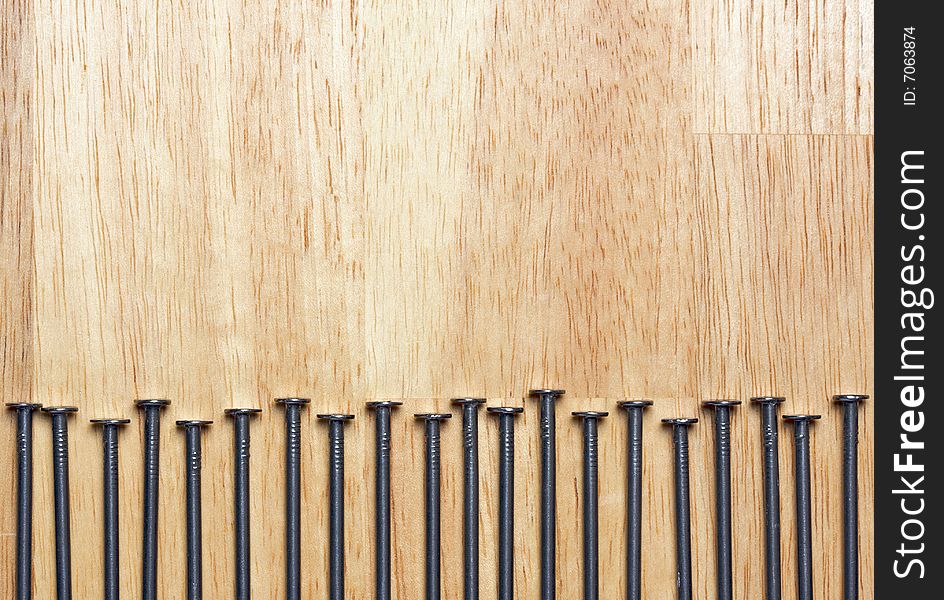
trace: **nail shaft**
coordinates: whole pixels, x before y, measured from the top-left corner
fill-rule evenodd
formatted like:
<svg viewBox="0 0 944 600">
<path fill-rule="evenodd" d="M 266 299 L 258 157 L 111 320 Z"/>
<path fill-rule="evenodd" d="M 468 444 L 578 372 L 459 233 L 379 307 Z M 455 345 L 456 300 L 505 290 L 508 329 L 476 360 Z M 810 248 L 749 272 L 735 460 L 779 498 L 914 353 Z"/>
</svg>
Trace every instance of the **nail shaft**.
<svg viewBox="0 0 944 600">
<path fill-rule="evenodd" d="M 425 577 L 425 600 L 439 600 L 441 596 L 441 503 L 440 499 L 441 485 L 440 425 L 443 420 L 451 418 L 452 414 L 442 413 L 417 413 L 416 418 L 423 420 L 425 427 Z"/>
<path fill-rule="evenodd" d="M 144 484 L 142 560 L 142 600 L 157 600 L 158 515 L 159 491 L 159 474 L 160 420 L 161 410 L 170 403 L 166 400 L 140 400 L 136 405 L 144 411 Z"/>
<path fill-rule="evenodd" d="M 869 397 L 864 395 L 839 395 L 834 397 L 835 401 L 842 405 L 843 415 L 843 522 L 844 600 L 857 600 L 859 588 L 858 547 L 858 483 L 857 479 L 858 463 L 857 459 L 858 449 L 858 405 Z"/>
<path fill-rule="evenodd" d="M 780 547 L 781 541 L 778 430 L 779 432 L 777 416 L 778 405 L 785 401 L 782 397 L 765 396 L 752 398 L 753 402 L 761 406 L 761 431 L 763 443 L 764 493 L 765 564 L 766 572 L 766 600 L 781 600 L 782 589 L 781 578 L 781 554 Z"/>
<path fill-rule="evenodd" d="M 68 426 L 68 415 L 78 410 L 73 407 L 46 407 L 41 410 L 51 415 L 52 433 L 52 448 L 54 491 L 55 542 L 57 594 L 58 600 L 72 600 L 71 571 L 70 507 L 69 486 Z"/>
<path fill-rule="evenodd" d="M 234 517 L 235 539 L 235 600 L 249 600 L 251 596 L 250 569 L 250 502 L 249 491 L 250 469 L 250 420 L 253 415 L 262 412 L 257 408 L 235 408 L 226 410 L 225 414 L 232 417 L 234 426 Z"/>
<path fill-rule="evenodd" d="M 118 600 L 119 596 L 119 495 L 119 428 L 131 421 L 127 419 L 92 419 L 92 423 L 102 427 L 103 456 L 103 532 L 104 594 L 105 600 Z"/>
<path fill-rule="evenodd" d="M 538 398 L 540 404 L 541 464 L 541 600 L 553 600 L 556 596 L 556 432 L 555 403 L 564 394 L 564 390 L 541 389 L 530 391 L 530 396 Z"/>
<path fill-rule="evenodd" d="M 300 600 L 301 592 L 301 521 L 300 517 L 301 505 L 301 409 L 310 402 L 307 398 L 284 398 L 276 401 L 284 406 L 285 414 L 286 455 L 285 470 L 285 526 L 286 600 Z"/>
<path fill-rule="evenodd" d="M 792 415 L 783 417 L 784 421 L 793 422 L 794 432 L 795 460 L 795 475 L 797 547 L 797 600 L 813 600 L 812 580 L 812 514 L 810 460 L 809 427 L 811 420 L 820 419 L 820 415 Z"/>
<path fill-rule="evenodd" d="M 717 594 L 718 600 L 731 600 L 733 595 L 732 534 L 731 451 L 731 411 L 735 406 L 740 405 L 741 401 L 722 400 L 705 402 L 705 406 L 713 409 L 715 418 L 715 490 L 716 512 L 716 550 Z"/>
<path fill-rule="evenodd" d="M 584 600 L 599 600 L 599 463 L 597 426 L 599 419 L 608 416 L 606 412 L 583 411 L 571 413 L 575 416 L 583 419 L 584 448 L 583 461 L 583 538 L 584 560 Z"/>
<path fill-rule="evenodd" d="M 620 402 L 619 406 L 627 412 L 629 423 L 628 443 L 627 506 L 627 600 L 641 600 L 642 595 L 641 561 L 642 551 L 642 471 L 643 449 L 643 411 L 653 402 L 646 400 Z"/>
<path fill-rule="evenodd" d="M 344 517 L 344 422 L 354 419 L 354 415 L 344 414 L 319 414 L 317 418 L 328 421 L 329 433 L 329 529 L 329 600 L 343 600 L 345 587 Z"/>
<path fill-rule="evenodd" d="M 186 527 L 187 553 L 187 600 L 202 600 L 202 503 L 201 486 L 202 456 L 201 433 L 203 427 L 209 425 L 212 421 L 192 420 L 177 421 L 178 426 L 184 428 L 186 448 Z"/>
<path fill-rule="evenodd" d="M 452 402 L 462 407 L 463 429 L 463 462 L 464 484 L 463 515 L 463 548 L 464 578 L 463 582 L 464 600 L 479 600 L 479 565 L 478 561 L 479 545 L 479 481 L 478 414 L 479 406 L 485 403 L 484 399 L 476 398 L 457 398 Z"/>
<path fill-rule="evenodd" d="M 33 412 L 41 408 L 41 404 L 27 403 L 8 403 L 7 408 L 16 411 L 17 425 L 17 516 L 16 551 L 16 600 L 30 600 L 32 596 L 32 515 L 33 473 Z"/>
<path fill-rule="evenodd" d="M 691 518 L 689 482 L 689 454 L 688 427 L 697 423 L 697 419 L 663 419 L 663 422 L 673 426 L 673 443 L 675 455 L 675 484 L 676 530 L 677 577 L 677 597 L 681 600 L 691 600 L 692 596 Z"/>
<path fill-rule="evenodd" d="M 369 402 L 367 406 L 375 411 L 375 445 L 376 455 L 375 486 L 375 544 L 376 548 L 375 583 L 375 600 L 391 600 L 391 494 L 390 490 L 391 460 L 391 409 L 403 403 L 390 401 Z"/>
<path fill-rule="evenodd" d="M 486 410 L 499 418 L 499 490 L 498 559 L 498 600 L 513 600 L 514 590 L 514 416 L 524 411 L 519 407 L 491 407 Z"/>
</svg>

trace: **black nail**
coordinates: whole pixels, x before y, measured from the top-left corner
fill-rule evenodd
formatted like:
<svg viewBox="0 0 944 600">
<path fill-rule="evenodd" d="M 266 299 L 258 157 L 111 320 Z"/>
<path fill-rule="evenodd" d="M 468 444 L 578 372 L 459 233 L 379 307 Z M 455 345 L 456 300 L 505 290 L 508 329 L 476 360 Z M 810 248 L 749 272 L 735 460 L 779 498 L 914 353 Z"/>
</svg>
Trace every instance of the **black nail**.
<svg viewBox="0 0 944 600">
<path fill-rule="evenodd" d="M 391 432 L 391 417 L 392 409 L 403 404 L 397 401 L 367 402 L 367 407 L 375 411 L 375 447 L 376 453 L 375 482 L 375 596 L 376 600 L 391 600 L 391 497 L 390 486 L 392 437 Z"/>
<path fill-rule="evenodd" d="M 151 400 L 140 400 L 135 404 L 145 412 L 144 427 L 144 480 L 142 574 L 142 600 L 156 600 L 157 596 L 158 509 L 159 497 L 159 475 L 160 417 L 162 409 L 171 403 L 167 400 L 153 399 Z"/>
<path fill-rule="evenodd" d="M 185 429 L 186 459 L 186 529 L 187 551 L 187 599 L 192 600 L 200 600 L 202 596 L 202 500 L 201 487 L 202 453 L 201 436 L 202 428 L 213 423 L 207 420 L 177 420 L 176 425 Z"/>
<path fill-rule="evenodd" d="M 766 600 L 780 600 L 782 592 L 781 577 L 781 557 L 779 465 L 778 432 L 777 410 L 779 405 L 785 401 L 783 397 L 764 396 L 752 398 L 752 402 L 760 404 L 762 414 L 761 429 L 763 444 L 764 484 L 765 558 L 766 576 Z"/>
<path fill-rule="evenodd" d="M 513 600 L 514 590 L 514 417 L 524 410 L 520 407 L 488 407 L 487 412 L 496 415 L 499 420 L 499 512 L 498 535 L 498 600 Z"/>
<path fill-rule="evenodd" d="M 344 600 L 345 555 L 344 546 L 344 423 L 355 418 L 352 414 L 318 414 L 317 418 L 328 421 L 329 431 L 329 503 L 330 507 L 329 526 L 329 600 Z"/>
<path fill-rule="evenodd" d="M 478 436 L 478 407 L 486 402 L 482 398 L 457 398 L 452 402 L 462 407 L 463 425 L 464 471 L 464 514 L 463 519 L 464 541 L 464 600 L 478 600 L 479 596 L 479 465 Z"/>
<path fill-rule="evenodd" d="M 691 600 L 692 596 L 691 518 L 689 478 L 689 453 L 688 428 L 699 421 L 695 418 L 675 418 L 671 419 L 662 419 L 663 423 L 673 425 L 673 443 L 675 454 L 675 494 L 676 518 L 677 586 L 677 597 L 681 600 Z"/>
<path fill-rule="evenodd" d="M 858 491 L 857 472 L 858 432 L 858 405 L 867 399 L 867 395 L 846 394 L 834 396 L 834 401 L 842 405 L 843 411 L 843 518 L 844 600 L 857 600 L 859 588 L 858 549 Z"/>
<path fill-rule="evenodd" d="M 643 411 L 654 403 L 648 400 L 622 401 L 618 405 L 626 411 L 629 419 L 628 461 L 627 522 L 628 539 L 627 544 L 627 600 L 640 600 L 642 585 L 641 571 L 642 493 L 643 431 Z"/>
<path fill-rule="evenodd" d="M 285 487 L 286 493 L 285 497 L 286 575 L 286 600 L 300 600 L 301 590 L 301 524 L 300 520 L 301 496 L 301 409 L 310 403 L 310 399 L 300 398 L 282 398 L 275 401 L 283 406 L 285 411 L 286 454 Z"/>
<path fill-rule="evenodd" d="M 583 510 L 584 600 L 598 600 L 599 596 L 599 463 L 597 426 L 598 420 L 607 416 L 608 412 L 584 411 L 572 412 L 572 415 L 583 419 L 584 446 L 583 465 L 583 493 L 584 499 Z"/>
<path fill-rule="evenodd" d="M 530 390 L 530 396 L 537 398 L 540 402 L 541 472 L 541 600 L 553 600 L 556 596 L 556 434 L 555 403 L 565 392 L 564 390 L 544 389 Z"/>
<path fill-rule="evenodd" d="M 119 475 L 119 428 L 126 424 L 130 423 L 130 419 L 91 419 L 91 423 L 101 426 L 103 443 L 103 520 L 104 596 L 105 600 L 118 600 L 119 596 Z"/>
<path fill-rule="evenodd" d="M 231 408 L 223 412 L 233 418 L 234 428 L 234 508 L 235 550 L 235 600 L 249 600 L 251 595 L 250 578 L 250 500 L 249 492 L 250 472 L 250 420 L 252 416 L 263 411 L 259 408 Z"/>
<path fill-rule="evenodd" d="M 716 548 L 717 596 L 719 600 L 731 600 L 733 593 L 732 536 L 731 448 L 731 409 L 742 402 L 734 400 L 715 400 L 702 403 L 705 407 L 713 408 L 715 417 L 715 489 L 716 511 Z"/>
<path fill-rule="evenodd" d="M 33 481 L 32 434 L 33 411 L 43 408 L 41 404 L 29 403 L 7 403 L 7 407 L 17 412 L 17 523 L 16 552 L 16 600 L 30 600 L 32 596 L 32 503 Z"/>
<path fill-rule="evenodd" d="M 794 428 L 796 505 L 797 539 L 797 584 L 798 600 L 813 600 L 812 584 L 812 522 L 809 425 L 811 421 L 821 419 L 821 415 L 785 415 L 782 420 L 793 423 Z"/>
<path fill-rule="evenodd" d="M 425 422 L 425 457 L 426 461 L 425 478 L 425 594 L 426 600 L 439 600 L 441 596 L 441 521 L 440 517 L 441 505 L 440 501 L 441 483 L 440 422 L 453 416 L 447 413 L 421 413 L 414 416 Z"/>
<path fill-rule="evenodd" d="M 76 407 L 46 407 L 41 410 L 51 416 L 52 432 L 52 448 L 54 492 L 55 538 L 57 596 L 58 600 L 71 600 L 72 595 L 71 582 L 70 502 L 69 495 L 68 419 L 69 414 L 79 411 Z"/>
</svg>

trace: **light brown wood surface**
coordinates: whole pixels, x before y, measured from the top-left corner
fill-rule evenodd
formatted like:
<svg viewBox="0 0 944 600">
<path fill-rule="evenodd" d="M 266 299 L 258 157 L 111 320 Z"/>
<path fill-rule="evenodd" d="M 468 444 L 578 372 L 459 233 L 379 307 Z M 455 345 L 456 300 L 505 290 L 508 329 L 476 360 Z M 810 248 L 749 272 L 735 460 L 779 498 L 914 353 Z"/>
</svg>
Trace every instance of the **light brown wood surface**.
<svg viewBox="0 0 944 600">
<path fill-rule="evenodd" d="M 184 597 L 183 439 L 174 418 L 213 418 L 204 446 L 204 554 L 206 598 L 233 596 L 232 429 L 222 411 L 235 405 L 264 408 L 252 429 L 252 579 L 255 598 L 283 597 L 283 430 L 278 395 L 310 396 L 314 404 L 304 413 L 303 598 L 327 597 L 326 429 L 313 414 L 344 409 L 358 415 L 347 431 L 348 598 L 373 595 L 373 426 L 363 402 L 384 397 L 406 400 L 394 420 L 394 598 L 420 598 L 422 587 L 422 428 L 412 413 L 449 409 L 448 397 L 473 394 L 528 407 L 517 423 L 516 598 L 538 597 L 538 438 L 536 405 L 522 399 L 529 387 L 558 386 L 569 390 L 558 411 L 558 598 L 581 598 L 580 429 L 570 410 L 592 408 L 612 411 L 601 427 L 601 598 L 624 598 L 626 423 L 614 404 L 625 397 L 652 397 L 645 427 L 644 598 L 674 599 L 675 579 L 671 437 L 658 419 L 682 414 L 703 418 L 692 431 L 695 598 L 715 597 L 711 415 L 699 407 L 706 398 L 788 395 L 785 412 L 822 412 L 813 432 L 815 588 L 818 599 L 841 596 L 840 419 L 830 394 L 872 390 L 872 2 L 813 0 L 778 3 L 530 1 L 514 2 L 180 2 L 3 0 L 0 16 L 0 387 L 4 400 L 79 405 L 70 431 L 74 597 L 101 597 L 101 443 L 90 417 L 133 417 L 121 438 L 122 596 L 139 598 L 143 429 L 134 398 L 170 397 L 162 434 L 159 596 Z M 757 409 L 745 404 L 734 414 L 735 598 L 763 597 L 761 429 Z M 34 597 L 54 597 L 49 418 L 36 417 Z M 461 598 L 461 440 L 456 419 L 444 426 L 444 598 Z M 495 598 L 497 441 L 495 421 L 482 414 L 482 598 Z M 0 596 L 12 597 L 14 544 L 14 419 L 6 414 L 0 430 Z M 861 598 L 872 598 L 871 403 L 861 411 Z M 795 544 L 791 435 L 781 429 L 784 594 L 793 596 Z"/>
</svg>

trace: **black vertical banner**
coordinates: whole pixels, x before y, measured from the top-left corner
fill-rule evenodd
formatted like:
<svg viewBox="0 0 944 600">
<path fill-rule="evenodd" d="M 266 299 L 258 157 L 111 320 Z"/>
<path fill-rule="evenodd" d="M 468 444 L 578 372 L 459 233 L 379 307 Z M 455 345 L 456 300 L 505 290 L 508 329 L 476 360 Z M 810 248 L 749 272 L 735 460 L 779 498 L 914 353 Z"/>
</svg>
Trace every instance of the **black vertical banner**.
<svg viewBox="0 0 944 600">
<path fill-rule="evenodd" d="M 944 376 L 939 302 L 944 302 L 944 264 L 941 260 L 941 238 L 944 227 L 940 206 L 944 165 L 941 136 L 944 102 L 938 81 L 944 71 L 941 54 L 940 4 L 927 1 L 876 0 L 875 15 L 875 438 L 875 598 L 940 598 L 944 592 L 944 566 L 939 555 L 942 538 L 938 504 L 943 482 L 940 465 L 944 457 L 944 428 L 941 423 Z"/>
</svg>

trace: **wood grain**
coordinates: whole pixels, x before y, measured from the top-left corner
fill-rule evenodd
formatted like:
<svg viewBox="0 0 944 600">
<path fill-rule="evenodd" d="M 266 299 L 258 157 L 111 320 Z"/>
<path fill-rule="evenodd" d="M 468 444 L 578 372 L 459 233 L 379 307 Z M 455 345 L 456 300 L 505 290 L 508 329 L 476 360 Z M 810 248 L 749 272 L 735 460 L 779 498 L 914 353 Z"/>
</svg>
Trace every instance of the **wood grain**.
<svg viewBox="0 0 944 600">
<path fill-rule="evenodd" d="M 824 413 L 813 434 L 817 597 L 837 597 L 839 576 L 839 426 L 829 394 L 872 391 L 872 137 L 872 86 L 870 4 L 767 4 L 546 2 L 397 3 L 363 2 L 66 3 L 5 1 L 0 30 L 3 147 L 0 157 L 0 383 L 5 399 L 80 406 L 71 433 L 75 597 L 101 596 L 101 440 L 89 417 L 133 416 L 122 436 L 122 594 L 134 598 L 140 587 L 141 424 L 134 398 L 170 397 L 162 436 L 160 588 L 164 599 L 184 594 L 183 439 L 174 418 L 212 418 L 204 446 L 204 561 L 207 598 L 233 595 L 232 431 L 221 411 L 234 405 L 263 407 L 252 428 L 253 592 L 264 599 L 283 596 L 283 424 L 275 396 L 312 396 L 303 418 L 303 517 L 304 598 L 327 594 L 327 434 L 315 413 L 342 410 L 358 415 L 347 429 L 348 597 L 373 596 L 373 425 L 363 402 L 380 397 L 405 400 L 394 420 L 394 595 L 414 599 L 422 586 L 422 428 L 412 413 L 450 409 L 448 397 L 473 394 L 528 407 L 517 423 L 516 591 L 520 599 L 538 595 L 538 441 L 536 405 L 524 399 L 528 387 L 552 385 L 569 389 L 559 406 L 559 598 L 581 596 L 580 429 L 569 411 L 590 408 L 612 411 L 601 427 L 602 597 L 621 598 L 624 594 L 626 423 L 614 404 L 625 396 L 656 399 L 646 418 L 644 597 L 675 597 L 671 438 L 658 419 L 683 414 L 702 418 L 692 437 L 696 597 L 713 596 L 714 559 L 711 416 L 698 405 L 703 399 L 775 393 L 790 397 L 789 409 Z M 736 599 L 761 597 L 760 416 L 746 404 L 734 414 Z M 461 442 L 458 419 L 444 425 L 444 597 L 461 597 Z M 35 594 L 54 595 L 49 420 L 36 419 Z M 497 426 L 482 412 L 482 592 L 490 597 L 496 581 Z M 862 412 L 862 598 L 872 598 L 871 407 Z M 793 581 L 792 444 L 787 428 L 782 429 L 784 582 Z M 0 591 L 12 590 L 14 514 L 0 513 Z M 13 479 L 13 418 L 0 421 L 0 471 Z M 14 490 L 5 487 L 0 505 L 11 506 Z"/>
<path fill-rule="evenodd" d="M 703 133 L 793 133 L 866 134 L 873 132 L 873 0 L 791 0 L 772 2 L 693 0 L 692 20 L 696 99 L 696 131 Z"/>
</svg>

